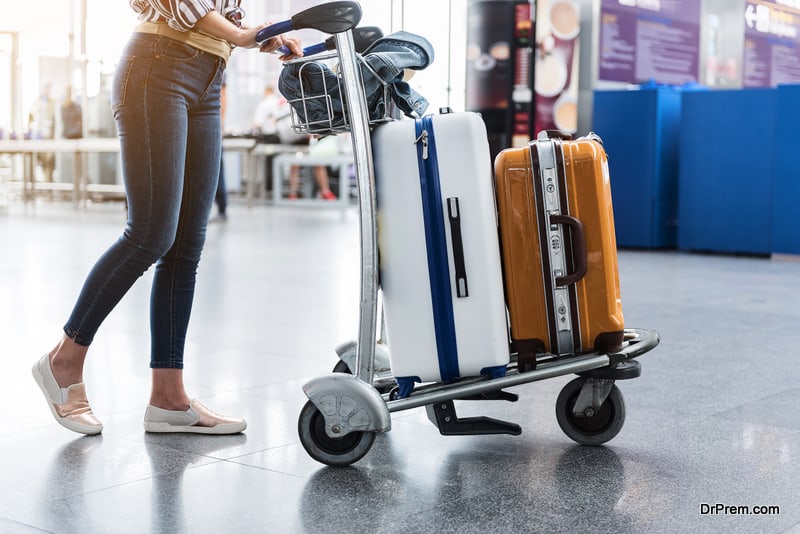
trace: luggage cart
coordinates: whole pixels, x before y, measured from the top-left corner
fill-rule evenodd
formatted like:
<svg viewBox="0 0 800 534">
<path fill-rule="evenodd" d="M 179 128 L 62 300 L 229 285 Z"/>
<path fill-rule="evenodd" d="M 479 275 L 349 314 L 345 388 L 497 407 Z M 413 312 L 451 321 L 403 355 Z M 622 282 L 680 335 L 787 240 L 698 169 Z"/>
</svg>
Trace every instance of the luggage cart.
<svg viewBox="0 0 800 534">
<path fill-rule="evenodd" d="M 550 378 L 572 374 L 578 375 L 561 390 L 556 402 L 557 422 L 567 436 L 583 445 L 601 445 L 616 436 L 625 422 L 625 403 L 615 381 L 639 377 L 642 369 L 636 358 L 658 346 L 660 334 L 650 329 L 626 328 L 621 348 L 609 353 L 590 352 L 571 356 L 537 355 L 535 369 L 523 372 L 518 368 L 515 354 L 510 354 L 506 375 L 499 378 L 484 376 L 463 378 L 449 383 L 431 383 L 418 386 L 406 398 L 398 398 L 389 364 L 382 319 L 379 315 L 379 286 L 375 182 L 370 138 L 371 126 L 392 119 L 391 106 L 378 118 L 370 117 L 361 71 L 370 67 L 354 49 L 353 30 L 360 20 L 361 8 L 357 2 L 337 1 L 315 6 L 295 15 L 291 20 L 264 28 L 259 34 L 259 42 L 293 29 L 310 27 L 333 35 L 333 40 L 304 49 L 304 58 L 288 61 L 285 65 L 312 76 L 322 60 L 337 60 L 334 86 L 306 94 L 302 87 L 299 99 L 291 100 L 293 128 L 296 132 L 324 136 L 348 132 L 352 140 L 359 206 L 361 267 L 359 333 L 356 341 L 346 343 L 337 348 L 340 359 L 330 374 L 312 379 L 302 387 L 308 399 L 298 418 L 298 431 L 301 444 L 312 458 L 329 466 L 346 466 L 357 462 L 371 449 L 377 433 L 391 430 L 391 413 L 425 406 L 430 419 L 443 435 L 521 434 L 520 425 L 485 417 L 458 418 L 454 400 L 517 400 L 517 396 L 504 389 Z M 327 109 L 328 116 L 311 115 L 312 109 Z M 384 102 L 389 102 L 388 87 L 384 86 Z"/>
</svg>

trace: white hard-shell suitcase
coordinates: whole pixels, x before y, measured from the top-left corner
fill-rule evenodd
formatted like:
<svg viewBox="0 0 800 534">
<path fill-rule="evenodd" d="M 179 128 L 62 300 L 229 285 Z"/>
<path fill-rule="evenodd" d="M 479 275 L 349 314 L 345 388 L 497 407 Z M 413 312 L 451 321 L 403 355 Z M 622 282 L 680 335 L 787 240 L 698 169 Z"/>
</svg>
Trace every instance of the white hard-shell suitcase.
<svg viewBox="0 0 800 534">
<path fill-rule="evenodd" d="M 446 382 L 456 378 L 488 374 L 494 377 L 504 375 L 509 361 L 509 347 L 490 152 L 484 123 L 476 113 L 446 113 L 413 120 L 400 120 L 379 126 L 372 134 L 378 209 L 378 238 L 380 258 L 380 276 L 392 372 L 400 385 L 399 397 L 409 395 L 415 382 Z"/>
</svg>

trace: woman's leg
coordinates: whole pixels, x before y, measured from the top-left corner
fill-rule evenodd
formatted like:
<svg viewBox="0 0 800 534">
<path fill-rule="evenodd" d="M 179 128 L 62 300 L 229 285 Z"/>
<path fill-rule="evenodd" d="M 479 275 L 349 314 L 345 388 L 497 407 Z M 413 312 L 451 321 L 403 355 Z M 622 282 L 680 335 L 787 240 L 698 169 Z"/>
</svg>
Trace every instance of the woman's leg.
<svg viewBox="0 0 800 534">
<path fill-rule="evenodd" d="M 50 353 L 50 363 L 53 374 L 60 388 L 66 388 L 70 385 L 84 382 L 83 381 L 82 371 L 89 347 L 80 345 L 65 335 L 59 342 Z"/>
<path fill-rule="evenodd" d="M 154 371 L 150 405 L 167 410 L 185 410 L 189 408 L 190 398 L 185 391 L 182 374 L 184 349 L 196 282 L 197 269 L 205 239 L 207 226 L 217 187 L 221 157 L 221 135 L 219 105 L 220 84 L 224 67 L 220 62 L 214 77 L 206 80 L 202 97 L 188 108 L 187 140 L 185 154 L 185 173 L 175 241 L 169 251 L 157 262 L 151 294 L 151 367 Z"/>
<path fill-rule="evenodd" d="M 145 412 L 144 427 L 147 432 L 184 432 L 208 434 L 232 434 L 244 431 L 248 424 L 242 419 L 223 416 L 213 412 L 187 395 L 183 380 L 183 354 L 186 334 L 193 298 L 198 264 L 205 239 L 208 217 L 212 208 L 217 179 L 216 172 L 221 150 L 218 99 L 213 96 L 218 91 L 222 67 L 220 66 L 219 77 L 209 87 L 205 103 L 201 102 L 190 110 L 186 156 L 186 171 L 176 239 L 172 247 L 157 264 L 151 296 L 151 352 L 152 386 L 150 404 Z"/>
<path fill-rule="evenodd" d="M 328 200 L 336 200 L 336 196 L 331 192 L 329 184 L 329 178 L 327 166 L 320 165 L 315 167 L 314 168 L 314 172 L 321 198 Z"/>
<path fill-rule="evenodd" d="M 120 134 L 122 167 L 128 207 L 128 221 L 123 234 L 97 261 L 87 277 L 70 316 L 64 328 L 65 336 L 51 353 L 53 373 L 59 385 L 66 386 L 80 381 L 87 350 L 101 324 L 135 282 L 173 243 L 177 227 L 177 211 L 181 201 L 184 158 L 175 156 L 185 154 L 187 118 L 180 111 L 185 108 L 185 97 L 179 93 L 168 98 L 164 92 L 177 92 L 160 78 L 163 74 L 157 72 L 159 49 L 165 46 L 165 39 L 135 33 L 126 48 L 117 70 L 112 88 L 112 106 Z"/>
</svg>

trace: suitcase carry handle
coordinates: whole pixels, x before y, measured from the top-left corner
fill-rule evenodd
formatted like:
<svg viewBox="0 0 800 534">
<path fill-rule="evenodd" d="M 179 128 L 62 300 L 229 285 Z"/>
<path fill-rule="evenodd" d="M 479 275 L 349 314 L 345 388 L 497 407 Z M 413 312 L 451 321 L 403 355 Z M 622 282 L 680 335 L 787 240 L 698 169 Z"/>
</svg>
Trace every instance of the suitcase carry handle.
<svg viewBox="0 0 800 534">
<path fill-rule="evenodd" d="M 556 277 L 556 286 L 563 287 L 576 283 L 586 275 L 587 269 L 587 260 L 585 236 L 582 224 L 579 220 L 574 217 L 567 215 L 551 215 L 550 220 L 551 224 L 560 224 L 571 227 L 572 239 L 573 256 L 575 267 L 575 272 L 562 276 Z"/>
<path fill-rule="evenodd" d="M 573 138 L 572 134 L 555 129 L 549 129 L 543 130 L 538 134 L 538 140 L 558 139 L 565 140 L 572 140 Z"/>
<path fill-rule="evenodd" d="M 465 263 L 463 241 L 461 229 L 461 217 L 458 197 L 450 197 L 446 199 L 448 218 L 450 223 L 453 257 L 454 262 L 456 293 L 458 298 L 464 298 L 469 296 Z"/>
</svg>

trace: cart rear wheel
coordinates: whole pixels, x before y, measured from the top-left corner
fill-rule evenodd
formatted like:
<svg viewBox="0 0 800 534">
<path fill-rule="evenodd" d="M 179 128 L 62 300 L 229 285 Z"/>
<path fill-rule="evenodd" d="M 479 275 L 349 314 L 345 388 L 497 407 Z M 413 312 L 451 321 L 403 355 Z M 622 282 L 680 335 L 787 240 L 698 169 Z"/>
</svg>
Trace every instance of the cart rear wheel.
<svg viewBox="0 0 800 534">
<path fill-rule="evenodd" d="M 301 443 L 309 455 L 316 460 L 330 466 L 348 466 L 361 459 L 370 449 L 375 439 L 375 432 L 365 431 L 358 431 L 352 432 L 339 438 L 332 438 L 326 433 L 324 417 L 319 410 L 312 402 L 308 401 L 301 411 L 298 421 L 298 431 Z"/>
<path fill-rule="evenodd" d="M 617 435 L 624 424 L 625 418 L 625 409 L 623 397 L 616 385 L 612 386 L 611 391 L 601 407 L 590 417 L 586 416 L 578 417 L 572 411 L 586 379 L 582 378 L 577 378 L 568 383 L 559 394 L 556 404 L 556 413 L 558 424 L 566 435 L 578 443 L 585 445 L 600 445 L 609 441 Z"/>
</svg>

